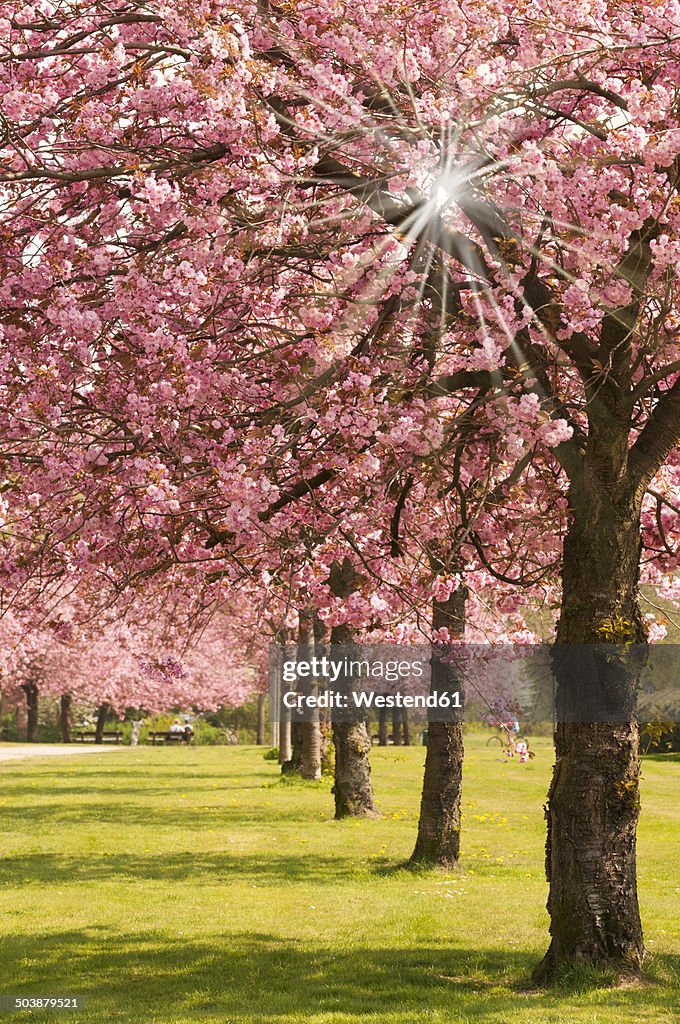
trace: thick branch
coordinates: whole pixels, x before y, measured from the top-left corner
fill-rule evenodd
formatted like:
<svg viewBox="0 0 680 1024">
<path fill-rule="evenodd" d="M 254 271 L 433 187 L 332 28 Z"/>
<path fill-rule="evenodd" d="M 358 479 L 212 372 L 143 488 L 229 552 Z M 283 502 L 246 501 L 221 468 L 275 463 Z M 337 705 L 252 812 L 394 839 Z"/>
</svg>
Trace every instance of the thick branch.
<svg viewBox="0 0 680 1024">
<path fill-rule="evenodd" d="M 630 452 L 629 459 L 629 477 L 635 489 L 645 488 L 673 451 L 680 443 L 680 376 L 672 387 L 659 399 L 647 423 L 638 437 Z"/>
</svg>

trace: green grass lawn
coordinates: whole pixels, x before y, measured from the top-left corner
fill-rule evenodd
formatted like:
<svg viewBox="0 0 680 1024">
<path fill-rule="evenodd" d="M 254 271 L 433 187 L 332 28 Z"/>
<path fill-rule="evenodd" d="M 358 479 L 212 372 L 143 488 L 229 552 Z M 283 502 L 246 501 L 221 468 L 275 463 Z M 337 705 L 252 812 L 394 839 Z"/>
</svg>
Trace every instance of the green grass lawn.
<svg viewBox="0 0 680 1024">
<path fill-rule="evenodd" d="M 0 994 L 84 995 L 86 1008 L 71 1013 L 21 1012 L 6 1019 L 103 1021 L 349 1024 L 463 1024 L 469 1022 L 544 1024 L 672 1024 L 680 1003 L 680 764 L 671 759 L 646 759 L 639 849 L 641 903 L 650 957 L 643 986 L 612 990 L 588 977 L 547 993 L 533 990 L 526 979 L 547 945 L 546 887 L 543 875 L 544 824 L 542 810 L 552 759 L 548 740 L 533 741 L 539 756 L 528 765 L 502 761 L 480 736 L 470 736 L 465 777 L 463 855 L 460 873 L 413 873 L 403 868 L 415 839 L 424 748 L 374 748 L 371 761 L 382 820 L 333 822 L 330 784 L 281 783 L 277 764 L 264 760 L 258 748 L 133 749 L 85 758 L 35 760 L 0 764 L 0 904 L 3 927 Z"/>
</svg>

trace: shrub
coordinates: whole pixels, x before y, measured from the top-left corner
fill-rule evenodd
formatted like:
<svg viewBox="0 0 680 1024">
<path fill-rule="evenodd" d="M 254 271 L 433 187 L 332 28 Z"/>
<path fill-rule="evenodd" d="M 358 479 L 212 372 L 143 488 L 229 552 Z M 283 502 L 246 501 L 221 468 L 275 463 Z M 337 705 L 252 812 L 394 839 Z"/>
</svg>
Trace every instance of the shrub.
<svg viewBox="0 0 680 1024">
<path fill-rule="evenodd" d="M 0 740 L 7 742 L 17 742 L 24 738 L 20 733 L 17 727 L 15 715 L 12 711 L 0 717 Z"/>
</svg>

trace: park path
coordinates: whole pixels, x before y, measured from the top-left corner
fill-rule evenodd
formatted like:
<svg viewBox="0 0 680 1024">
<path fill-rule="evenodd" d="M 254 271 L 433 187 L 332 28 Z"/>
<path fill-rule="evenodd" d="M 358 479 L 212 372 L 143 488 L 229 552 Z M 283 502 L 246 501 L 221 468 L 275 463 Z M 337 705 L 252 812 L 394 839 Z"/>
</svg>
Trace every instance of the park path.
<svg viewBox="0 0 680 1024">
<path fill-rule="evenodd" d="M 36 757 L 51 756 L 65 756 L 82 755 L 116 751 L 124 748 L 117 746 L 101 746 L 97 745 L 85 746 L 46 744 L 27 744 L 23 743 L 10 746 L 0 746 L 0 761 L 19 760 Z"/>
</svg>

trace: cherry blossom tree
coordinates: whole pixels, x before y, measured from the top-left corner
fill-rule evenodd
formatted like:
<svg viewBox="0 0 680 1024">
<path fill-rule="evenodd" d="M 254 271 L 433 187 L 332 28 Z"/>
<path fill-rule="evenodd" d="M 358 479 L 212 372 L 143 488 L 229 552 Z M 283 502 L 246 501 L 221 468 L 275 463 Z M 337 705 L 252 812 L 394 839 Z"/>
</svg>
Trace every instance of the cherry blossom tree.
<svg viewBox="0 0 680 1024">
<path fill-rule="evenodd" d="M 108 715 L 122 716 L 130 707 L 153 714 L 170 710 L 215 711 L 224 706 L 240 706 L 264 685 L 267 646 L 246 633 L 252 611 L 241 598 L 236 620 L 224 606 L 212 610 L 204 622 L 198 621 L 193 632 L 188 628 L 183 608 L 153 599 L 153 592 L 124 609 L 110 608 L 93 622 L 88 614 L 91 598 L 87 592 L 68 595 L 56 609 L 34 609 L 33 616 L 8 614 L 0 620 L 0 655 L 2 659 L 3 692 L 25 697 L 28 711 L 28 740 L 37 740 L 38 696 L 60 699 L 60 715 L 64 742 L 70 741 L 70 718 L 74 706 L 96 709 L 98 743 Z"/>
<path fill-rule="evenodd" d="M 606 639 L 644 643 L 646 635 L 637 597 L 643 495 L 677 444 L 680 401 L 672 272 L 677 230 L 676 113 L 673 88 L 677 77 L 677 5 L 624 13 L 618 5 L 601 4 L 596 12 L 554 5 L 538 21 L 486 4 L 473 28 L 458 5 L 441 4 L 449 32 L 434 32 L 433 11 L 413 22 L 395 15 L 377 50 L 368 9 L 358 14 L 350 30 L 325 21 L 320 9 L 269 19 L 265 31 L 281 53 L 280 86 L 270 102 L 290 151 L 319 156 L 312 170 L 301 168 L 296 181 L 316 197 L 343 194 L 405 237 L 429 245 L 435 277 L 448 298 L 440 333 L 449 333 L 449 365 L 435 386 L 435 393 L 514 381 L 521 408 L 533 406 L 547 416 L 545 429 L 567 483 L 570 523 L 565 541 L 562 602 L 557 639 L 562 644 L 596 643 Z M 558 763 L 550 795 L 548 863 L 553 942 L 540 974 L 547 975 L 565 958 L 639 966 L 643 951 L 635 882 L 635 824 L 637 816 L 637 737 L 634 725 L 560 723 L 556 735 Z M 353 60 L 358 52 L 375 56 L 376 86 Z M 568 691 L 575 683 L 567 676 L 560 683 Z"/>
</svg>

